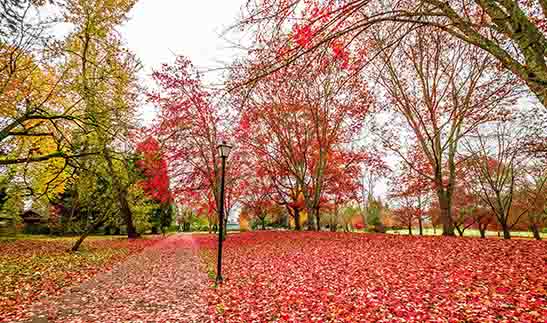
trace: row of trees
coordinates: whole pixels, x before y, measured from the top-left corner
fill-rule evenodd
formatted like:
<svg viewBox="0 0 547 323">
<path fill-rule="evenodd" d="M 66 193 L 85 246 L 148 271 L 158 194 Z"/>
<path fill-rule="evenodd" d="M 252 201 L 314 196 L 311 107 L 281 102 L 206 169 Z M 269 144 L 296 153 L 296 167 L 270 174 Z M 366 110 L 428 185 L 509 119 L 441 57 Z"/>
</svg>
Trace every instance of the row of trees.
<svg viewBox="0 0 547 323">
<path fill-rule="evenodd" d="M 481 2 L 466 4 L 476 12 L 470 16 L 455 3 L 409 2 L 339 1 L 263 1 L 246 5 L 246 14 L 237 26 L 251 30 L 256 37 L 254 45 L 230 67 L 226 85 L 229 95 L 205 89 L 199 75 L 186 58 L 179 57 L 173 66 L 166 65 L 153 75 L 161 89 L 150 95 L 151 101 L 162 108 L 156 131 L 164 141 L 173 143 L 167 150 L 187 202 L 215 221 L 218 202 L 218 182 L 219 172 L 215 147 L 223 140 L 230 139 L 238 146 L 229 164 L 228 210 L 239 204 L 259 220 L 271 205 L 284 207 L 296 229 L 300 230 L 303 216 L 307 228 L 320 229 L 322 214 L 339 218 L 341 208 L 356 204 L 367 214 L 374 178 L 393 174 L 390 196 L 404 218 L 417 219 L 423 226 L 420 209 L 436 209 L 444 235 L 453 235 L 470 225 L 471 209 L 479 210 L 497 222 L 508 239 L 512 228 L 526 222 L 536 234 L 544 224 L 543 181 L 546 176 L 544 94 L 540 86 L 545 54 L 534 44 L 527 47 L 513 29 L 518 26 L 539 43 L 544 42 L 544 8 L 535 4 L 506 3 L 493 5 L 503 12 L 514 12 L 521 20 L 513 22 L 514 16 L 502 18 Z M 487 21 L 494 16 L 505 21 L 493 32 Z M 522 209 L 514 194 L 536 206 Z M 519 134 L 512 140 L 499 129 L 509 129 Z M 528 100 L 530 91 L 540 100 Z M 477 219 L 475 224 L 484 228 L 483 220 Z M 359 181 L 367 173 L 366 184 Z M 510 219 L 515 211 L 521 215 Z M 505 45 L 514 45 L 511 52 Z"/>
<path fill-rule="evenodd" d="M 60 204 L 59 213 L 90 212 L 95 220 L 89 230 L 114 218 L 127 226 L 128 237 L 138 236 L 140 219 L 155 214 L 172 214 L 173 201 L 183 206 L 180 217 L 204 216 L 211 228 L 218 225 L 220 167 L 217 147 L 223 140 L 236 144 L 228 162 L 225 209 L 228 216 L 237 208 L 258 219 L 282 209 L 296 229 L 321 229 L 326 222 L 330 229 L 347 226 L 346 219 L 361 213 L 362 223 L 382 231 L 373 185 L 382 177 L 391 176 L 390 203 L 400 218 L 423 227 L 425 208 L 435 215 L 434 225 L 441 224 L 444 235 L 454 235 L 474 223 L 480 228 L 495 220 L 508 239 L 511 230 L 524 223 L 537 233 L 545 223 L 546 134 L 545 127 L 545 9 L 543 1 L 490 3 L 479 1 L 372 1 L 368 0 L 326 1 L 250 1 L 238 26 L 253 34 L 252 46 L 229 67 L 224 89 L 212 90 L 187 58 L 179 55 L 173 64 L 165 64 L 154 72 L 155 90 L 140 89 L 136 76 L 141 64 L 125 47 L 115 28 L 125 21 L 134 1 L 67 1 L 61 20 L 73 28 L 62 40 L 48 36 L 49 22 L 26 24 L 24 16 L 45 3 L 14 0 L 2 16 L 0 122 L 0 165 L 3 171 L 0 201 L 11 208 L 31 195 L 33 203 Z M 142 96 L 158 108 L 158 115 L 149 129 L 138 129 L 135 120 Z"/>
<path fill-rule="evenodd" d="M 546 5 L 542 2 L 426 1 L 264 1 L 248 4 L 243 18 L 237 26 L 253 31 L 255 38 L 254 46 L 247 58 L 232 65 L 233 75 L 228 85 L 243 116 L 244 125 L 258 117 L 244 119 L 247 110 L 265 115 L 275 125 L 288 129 L 283 112 L 306 104 L 320 106 L 321 100 L 313 101 L 312 86 L 305 82 L 308 72 L 322 90 L 334 89 L 332 98 L 346 100 L 355 97 L 369 104 L 365 115 L 371 122 L 365 132 L 350 125 L 359 103 L 353 102 L 343 109 L 351 118 L 328 118 L 339 127 L 350 126 L 352 136 L 342 139 L 343 147 L 355 154 L 355 140 L 361 136 L 371 138 L 366 149 L 380 151 L 395 172 L 391 195 L 405 217 L 422 219 L 411 209 L 436 208 L 445 235 L 454 235 L 470 217 L 466 209 L 481 209 L 495 219 L 507 238 L 518 223 L 527 223 L 539 238 L 538 228 L 545 224 L 544 183 L 547 171 L 545 156 L 545 91 Z M 283 140 L 300 140 L 268 149 L 277 133 L 263 126 L 252 130 L 251 139 L 256 140 L 260 131 L 267 129 L 267 141 L 259 142 L 259 147 L 278 154 L 271 160 L 291 166 L 291 151 L 310 148 L 299 139 L 313 129 L 313 117 L 298 120 L 305 130 L 290 129 Z M 303 166 L 287 172 L 274 172 L 276 181 L 287 173 L 287 182 L 302 183 L 298 178 L 303 173 L 310 184 L 299 192 L 312 196 L 314 182 L 324 186 L 319 166 L 308 173 L 302 172 Z M 292 89 L 286 96 L 298 102 L 289 101 L 260 110 L 259 99 L 267 102 L 285 94 L 284 87 Z M 304 152 L 314 162 L 294 163 L 321 165 L 321 148 L 318 153 Z M 324 74 L 337 76 L 339 87 L 322 78 Z M 306 198 L 304 206 L 308 212 L 319 205 Z M 319 191 L 320 199 L 329 199 L 326 191 Z M 267 88 L 278 76 L 280 81 Z M 358 125 L 363 127 L 364 113 Z M 535 94 L 537 101 L 530 97 L 529 93 Z M 337 106 L 329 102 L 329 109 Z M 329 98 L 324 92 L 321 99 Z M 324 146 L 326 151 L 335 147 Z M 336 193 L 345 192 L 338 187 Z"/>
<path fill-rule="evenodd" d="M 137 81 L 137 74 L 141 66 L 135 55 L 126 48 L 117 29 L 127 18 L 127 14 L 136 1 L 76 1 L 65 1 L 62 5 L 43 1 L 10 1 L 2 5 L 0 50 L 0 190 L 2 197 L 0 207 L 3 214 L 14 217 L 20 216 L 23 206 L 38 209 L 49 215 L 50 229 L 58 233 L 82 233 L 81 239 L 73 246 L 75 251 L 86 236 L 102 225 L 117 232 L 122 225 L 126 228 L 128 237 L 135 237 L 149 229 L 168 225 L 173 212 L 167 165 L 157 141 L 146 137 L 137 126 L 137 114 L 142 90 Z M 51 31 L 63 25 L 69 30 L 65 35 L 52 36 Z M 59 16 L 42 19 L 44 10 L 60 11 Z"/>
</svg>

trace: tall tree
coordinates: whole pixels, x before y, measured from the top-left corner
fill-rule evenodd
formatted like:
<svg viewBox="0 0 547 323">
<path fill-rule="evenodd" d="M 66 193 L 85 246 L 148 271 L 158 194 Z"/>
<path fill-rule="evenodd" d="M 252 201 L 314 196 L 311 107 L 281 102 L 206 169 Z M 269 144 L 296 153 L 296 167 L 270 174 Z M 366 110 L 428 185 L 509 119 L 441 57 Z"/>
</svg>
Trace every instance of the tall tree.
<svg viewBox="0 0 547 323">
<path fill-rule="evenodd" d="M 70 54 L 66 64 L 73 82 L 67 86 L 76 94 L 72 98 L 84 113 L 85 122 L 74 138 L 78 152 L 96 154 L 106 166 L 112 179 L 113 192 L 117 198 L 117 204 L 126 223 L 128 237 L 138 236 L 133 220 L 133 216 L 129 202 L 131 178 L 128 153 L 132 148 L 128 146 L 130 129 L 133 125 L 137 99 L 136 73 L 140 66 L 134 55 L 123 47 L 115 28 L 127 20 L 127 14 L 136 1 L 127 1 L 123 0 L 109 1 L 102 0 L 84 1 L 67 1 L 66 21 L 75 25 L 75 30 L 68 36 L 64 50 Z M 94 160 L 82 160 L 79 165 L 85 168 L 92 167 Z"/>
<path fill-rule="evenodd" d="M 381 107 L 388 113 L 395 113 L 389 122 L 392 126 L 387 126 L 379 133 L 386 146 L 433 184 L 441 211 L 444 235 L 453 235 L 452 202 L 456 182 L 457 158 L 461 138 L 481 124 L 491 120 L 503 118 L 506 114 L 505 109 L 513 102 L 517 95 L 514 79 L 494 68 L 492 59 L 480 51 L 459 41 L 455 41 L 443 34 L 430 29 L 426 34 L 422 30 L 405 34 L 401 44 L 391 52 L 382 52 L 381 57 L 384 64 L 377 66 L 377 77 L 385 92 L 385 103 Z M 421 173 L 416 160 L 406 158 L 404 152 L 412 142 L 401 142 L 402 135 L 411 137 L 431 168 L 431 173 Z M 383 33 L 376 36 L 376 44 L 381 47 L 384 40 Z M 408 129 L 407 133 L 400 129 Z"/>
<path fill-rule="evenodd" d="M 364 118 L 368 111 L 370 100 L 366 84 L 362 79 L 349 77 L 353 71 L 346 70 L 344 58 L 338 56 L 336 65 L 330 67 L 326 61 L 310 62 L 302 61 L 288 69 L 274 73 L 254 85 L 235 94 L 235 104 L 242 112 L 241 130 L 248 133 L 245 144 L 253 148 L 254 153 L 270 160 L 270 165 L 276 165 L 279 174 L 287 174 L 294 183 L 297 191 L 303 195 L 308 216 L 315 218 L 315 228 L 319 230 L 320 218 L 320 203 L 324 189 L 325 172 L 330 162 L 328 156 L 335 155 L 334 151 L 347 149 L 346 145 L 359 135 Z M 270 49 L 256 51 L 246 64 L 245 70 L 235 72 L 231 83 L 245 82 L 246 77 L 263 66 L 263 59 L 276 53 Z"/>
</svg>

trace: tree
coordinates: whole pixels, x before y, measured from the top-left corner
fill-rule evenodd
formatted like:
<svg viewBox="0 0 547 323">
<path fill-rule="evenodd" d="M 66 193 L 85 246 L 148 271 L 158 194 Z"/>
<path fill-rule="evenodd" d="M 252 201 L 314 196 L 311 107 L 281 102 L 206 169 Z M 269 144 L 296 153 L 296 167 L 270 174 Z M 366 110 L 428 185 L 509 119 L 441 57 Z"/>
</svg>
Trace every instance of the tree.
<svg viewBox="0 0 547 323">
<path fill-rule="evenodd" d="M 434 187 L 429 178 L 423 174 L 432 174 L 432 169 L 428 161 L 424 156 L 420 149 L 415 146 L 413 147 L 407 147 L 408 151 L 404 159 L 406 161 L 412 161 L 413 165 L 405 162 L 400 164 L 399 173 L 394 173 L 390 181 L 390 198 L 400 201 L 401 207 L 393 212 L 399 223 L 409 228 L 409 234 L 411 234 L 411 228 L 415 219 L 418 222 L 419 234 L 423 236 L 423 231 L 424 221 L 427 214 L 425 210 L 431 199 L 432 191 L 432 186 Z"/>
<path fill-rule="evenodd" d="M 309 219 L 309 228 L 320 229 L 320 203 L 325 187 L 325 173 L 336 151 L 348 150 L 342 143 L 351 142 L 358 134 L 370 104 L 370 99 L 365 81 L 348 77 L 353 71 L 345 70 L 343 61 L 327 69 L 325 62 L 307 62 L 303 61 L 290 68 L 273 74 L 250 87 L 234 94 L 234 105 L 240 109 L 241 114 L 240 131 L 243 144 L 252 148 L 254 154 L 268 160 L 272 176 L 284 175 L 283 181 L 289 182 L 295 198 L 302 194 Z M 256 51 L 246 63 L 244 71 L 236 71 L 232 77 L 232 85 L 245 80 L 247 76 L 263 66 L 263 60 L 267 57 L 276 54 L 270 49 Z"/>
<path fill-rule="evenodd" d="M 516 96 L 514 80 L 492 68 L 493 62 L 489 56 L 459 41 L 452 40 L 444 34 L 427 29 L 427 33 L 413 32 L 406 34 L 398 47 L 391 52 L 382 52 L 380 56 L 384 64 L 378 67 L 377 76 L 385 91 L 385 99 L 384 112 L 394 112 L 393 119 L 389 120 L 391 131 L 383 131 L 379 134 L 386 146 L 417 172 L 430 181 L 436 193 L 441 212 L 441 220 L 443 224 L 443 235 L 454 235 L 454 228 L 452 210 L 454 190 L 456 186 L 458 162 L 457 158 L 461 138 L 483 123 L 504 117 L 506 106 L 512 103 Z M 406 147 L 401 139 L 402 135 L 411 137 L 414 142 L 406 142 L 406 146 L 414 144 L 431 168 L 430 172 L 421 171 L 414 160 L 406 158 L 405 153 Z M 380 47 L 386 41 L 380 34 L 376 39 Z M 401 127 L 409 132 L 400 131 Z"/>
<path fill-rule="evenodd" d="M 524 168 L 525 175 L 517 184 L 517 191 L 515 194 L 515 208 L 519 210 L 524 210 L 527 216 L 527 222 L 528 226 L 536 240 L 541 240 L 540 230 L 547 225 L 547 166 L 542 159 L 530 161 Z"/>
<path fill-rule="evenodd" d="M 512 217 L 511 212 L 515 196 L 516 184 L 522 173 L 526 159 L 520 152 L 522 132 L 511 131 L 512 125 L 507 122 L 495 125 L 495 129 L 490 135 L 484 130 L 478 131 L 475 135 L 475 140 L 465 145 L 471 156 L 468 160 L 468 167 L 476 194 L 484 203 L 490 207 L 502 229 L 504 239 L 511 239 L 510 231 L 521 219 L 525 212 Z"/>
<path fill-rule="evenodd" d="M 270 44 L 281 36 L 289 35 L 285 45 L 289 58 L 271 60 L 266 70 L 254 76 L 256 78 L 295 62 L 297 58 L 305 57 L 320 56 L 337 43 L 342 43 L 342 48 L 359 47 L 359 43 L 367 44 L 367 37 L 379 28 L 389 31 L 395 31 L 402 28 L 419 29 L 425 26 L 430 26 L 476 47 L 495 58 L 499 65 L 522 80 L 537 97 L 544 107 L 547 107 L 546 85 L 547 81 L 547 69 L 545 47 L 547 49 L 546 28 L 547 5 L 544 0 L 534 1 L 484 1 L 480 0 L 464 1 L 447 1 L 431 0 L 409 1 L 372 1 L 368 0 L 334 1 L 321 1 L 284 0 L 276 1 L 249 2 L 239 26 L 254 27 L 257 45 Z M 380 51 L 398 44 L 397 39 L 379 49 Z M 361 56 L 359 62 L 363 64 L 367 61 Z M 369 52 L 367 48 L 362 48 L 361 53 Z M 372 51 L 371 56 L 378 53 Z"/>
<path fill-rule="evenodd" d="M 381 233 L 385 233 L 385 230 L 383 222 L 382 215 L 383 206 L 381 201 L 375 199 L 369 202 L 367 217 L 367 222 L 370 231 L 375 232 Z"/>
<path fill-rule="evenodd" d="M 159 108 L 159 115 L 153 127 L 152 131 L 161 143 L 165 158 L 170 168 L 170 178 L 180 184 L 173 189 L 173 195 L 186 205 L 196 205 L 202 214 L 206 214 L 209 220 L 209 228 L 219 221 L 213 219 L 217 213 L 219 203 L 219 180 L 221 175 L 220 162 L 217 146 L 228 136 L 227 131 L 220 135 L 225 117 L 218 106 L 214 104 L 215 93 L 211 93 L 205 89 L 198 73 L 187 58 L 178 56 L 173 65 L 164 64 L 159 70 L 154 72 L 152 76 L 158 86 L 158 90 L 148 93 L 148 100 Z M 238 177 L 237 152 L 233 151 L 230 156 L 230 161 L 226 170 L 227 202 L 233 202 L 226 209 L 227 215 L 235 200 L 229 188 L 238 186 L 234 179 Z M 225 216 L 226 222 L 229 216 Z"/>
<path fill-rule="evenodd" d="M 75 25 L 75 29 L 67 38 L 63 49 L 69 54 L 66 62 L 67 74 L 72 78 L 72 82 L 66 86 L 74 94 L 71 98 L 76 106 L 83 111 L 86 121 L 78 130 L 74 131 L 73 144 L 79 153 L 97 157 L 84 160 L 76 160 L 73 164 L 75 168 L 91 169 L 98 163 L 105 165 L 112 186 L 112 192 L 116 198 L 118 207 L 127 227 L 127 236 L 133 238 L 139 236 L 133 220 L 132 206 L 129 202 L 132 194 L 140 194 L 133 187 L 135 173 L 130 171 L 131 150 L 129 136 L 130 129 L 133 125 L 137 99 L 137 85 L 136 74 L 140 66 L 134 55 L 123 47 L 115 29 L 119 25 L 127 20 L 127 14 L 136 1 L 114 1 L 94 0 L 92 1 L 69 1 L 66 6 L 66 21 Z"/>
</svg>

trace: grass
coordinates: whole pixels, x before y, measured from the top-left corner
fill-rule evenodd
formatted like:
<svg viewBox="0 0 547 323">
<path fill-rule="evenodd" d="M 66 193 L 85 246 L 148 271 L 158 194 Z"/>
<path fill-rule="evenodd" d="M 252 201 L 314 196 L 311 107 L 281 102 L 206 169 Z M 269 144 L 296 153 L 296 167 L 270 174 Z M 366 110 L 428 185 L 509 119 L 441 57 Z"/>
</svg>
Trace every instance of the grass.
<svg viewBox="0 0 547 323">
<path fill-rule="evenodd" d="M 512 237 L 525 238 L 533 238 L 533 233 L 529 231 L 512 231 L 511 234 Z M 432 228 L 424 228 L 423 233 L 428 236 L 437 235 L 442 235 L 442 229 L 438 229 L 434 231 Z M 476 229 L 467 229 L 464 233 L 464 237 L 480 237 L 480 232 Z M 397 230 L 387 230 L 387 233 L 391 234 L 395 234 L 408 235 L 408 229 L 399 229 Z M 486 237 L 498 237 L 498 231 L 486 231 Z M 419 235 L 419 228 L 412 228 L 412 235 Z M 541 237 L 544 239 L 547 239 L 547 233 L 541 233 Z M 458 235 L 457 231 L 455 235 Z M 500 231 L 500 237 L 502 234 Z"/>
</svg>

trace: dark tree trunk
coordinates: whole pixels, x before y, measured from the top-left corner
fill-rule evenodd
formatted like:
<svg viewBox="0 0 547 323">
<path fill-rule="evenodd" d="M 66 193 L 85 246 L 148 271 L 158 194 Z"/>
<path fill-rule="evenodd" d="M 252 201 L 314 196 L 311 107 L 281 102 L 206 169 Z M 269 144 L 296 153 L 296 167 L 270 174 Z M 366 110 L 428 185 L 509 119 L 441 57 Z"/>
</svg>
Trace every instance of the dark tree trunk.
<svg viewBox="0 0 547 323">
<path fill-rule="evenodd" d="M 300 212 L 298 208 L 295 208 L 294 211 L 295 229 L 296 231 L 300 231 L 301 230 L 300 219 Z"/>
<path fill-rule="evenodd" d="M 309 231 L 314 231 L 315 229 L 314 216 L 313 212 L 309 212 L 309 209 L 306 208 L 307 216 L 307 228 L 305 228 Z"/>
<path fill-rule="evenodd" d="M 460 229 L 460 228 L 459 226 L 455 226 L 455 228 L 457 231 L 460 237 L 463 237 L 464 231 L 465 230 Z"/>
<path fill-rule="evenodd" d="M 316 227 L 317 231 L 321 231 L 320 216 L 319 208 L 318 207 L 315 211 L 315 214 L 317 225 Z"/>
<path fill-rule="evenodd" d="M 423 236 L 423 220 L 421 216 L 418 217 L 419 231 L 419 235 L 422 236 Z"/>
<path fill-rule="evenodd" d="M 450 207 L 450 201 L 444 192 L 439 191 L 437 194 L 439 200 L 440 210 L 440 218 L 443 228 L 442 235 L 447 236 L 455 236 L 453 220 L 451 216 Z"/>
<path fill-rule="evenodd" d="M 533 234 L 534 239 L 539 240 L 541 240 L 541 236 L 537 224 L 532 224 L 531 223 L 530 228 Z"/>
<path fill-rule="evenodd" d="M 484 227 L 479 224 L 479 230 L 481 238 L 486 238 L 486 227 Z"/>
<path fill-rule="evenodd" d="M 138 234 L 132 220 L 132 213 L 129 204 L 127 200 L 127 188 L 122 187 L 118 184 L 114 184 L 119 187 L 117 187 L 116 191 L 118 202 L 120 209 L 120 213 L 121 213 L 127 227 L 127 234 L 128 238 L 137 238 Z M 114 174 L 113 177 L 117 177 Z"/>
<path fill-rule="evenodd" d="M 107 150 L 105 148 L 104 152 L 104 156 L 111 174 L 113 187 L 117 197 L 119 209 L 123 219 L 124 219 L 127 227 L 127 234 L 128 238 L 134 238 L 138 237 L 138 234 L 132 220 L 132 214 L 127 198 L 128 194 L 128 190 L 126 186 L 122 184 L 119 178 L 115 172 L 111 157 Z"/>
<path fill-rule="evenodd" d="M 106 221 L 102 220 L 100 220 L 88 226 L 88 228 L 79 238 L 76 242 L 71 249 L 72 252 L 76 252 L 85 239 L 99 227 Z"/>
<path fill-rule="evenodd" d="M 509 228 L 507 225 L 508 224 L 503 223 L 502 226 L 503 235 L 503 239 L 509 240 L 510 238 L 511 240 L 511 236 Z"/>
<path fill-rule="evenodd" d="M 261 220 L 262 230 L 266 230 L 266 218 L 262 218 Z"/>
<path fill-rule="evenodd" d="M 410 223 L 408 223 L 408 231 L 409 235 L 412 235 L 412 224 Z"/>
</svg>

